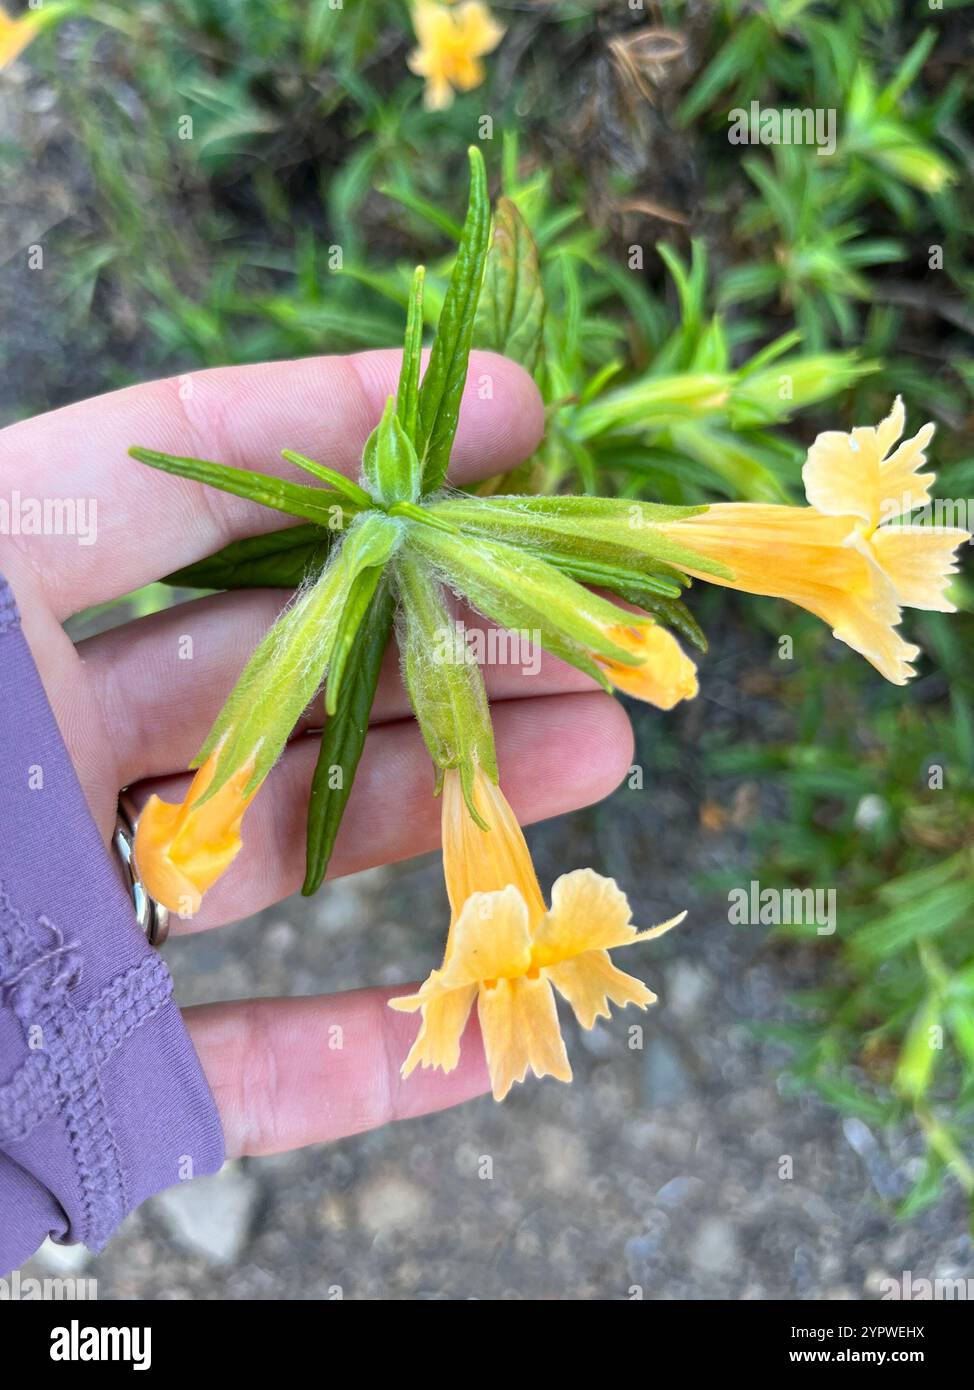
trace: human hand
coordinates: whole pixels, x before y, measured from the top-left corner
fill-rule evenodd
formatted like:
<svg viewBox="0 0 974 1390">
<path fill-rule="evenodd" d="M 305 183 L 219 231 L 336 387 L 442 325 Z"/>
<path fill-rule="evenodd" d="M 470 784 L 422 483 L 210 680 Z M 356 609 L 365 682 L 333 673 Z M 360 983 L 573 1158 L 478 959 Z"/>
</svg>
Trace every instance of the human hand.
<svg viewBox="0 0 974 1390">
<path fill-rule="evenodd" d="M 61 626 L 65 618 L 209 555 L 232 540 L 280 526 L 285 520 L 252 503 L 144 468 L 126 453 L 137 440 L 160 450 L 295 476 L 278 455 L 283 445 L 356 477 L 364 443 L 398 377 L 400 353 L 386 351 L 203 372 L 121 391 L 24 422 L 0 432 L 0 490 L 8 496 L 84 498 L 98 507 L 95 543 L 81 546 L 70 536 L 0 535 L 0 566 L 17 596 L 26 635 L 55 715 L 106 846 L 113 832 L 120 788 L 130 786 L 139 805 L 153 793 L 178 802 L 190 780 L 185 772 L 249 654 L 284 604 L 280 591 L 236 591 L 199 598 L 73 645 Z M 419 1072 L 403 1082 L 397 1070 L 416 1032 L 416 1020 L 384 1007 L 399 986 L 316 998 L 251 1000 L 191 1007 L 184 1015 L 220 1112 L 229 1155 L 272 1153 L 338 1137 L 457 1103 L 489 1088 L 474 1016 L 455 1072 Z M 583 675 L 546 656 L 533 678 L 511 665 L 487 669 L 504 788 L 522 824 L 597 801 L 617 784 L 632 758 L 626 714 Z M 431 766 L 390 652 L 377 693 L 370 734 L 331 863 L 332 877 L 415 855 L 439 844 L 439 820 Z M 291 894 L 301 884 L 307 799 L 323 717 L 319 702 L 306 715 L 248 815 L 244 850 L 191 921 L 173 921 L 173 931 L 199 931 L 232 922 Z M 542 404 L 527 374 L 503 357 L 474 353 L 461 412 L 450 480 L 458 485 L 508 469 L 533 451 L 543 428 Z M 486 374 L 492 379 L 492 399 L 481 399 L 475 385 Z M 329 1029 L 342 1027 L 344 1048 L 328 1048 Z M 185 637 L 192 637 L 192 660 L 179 659 Z"/>
</svg>

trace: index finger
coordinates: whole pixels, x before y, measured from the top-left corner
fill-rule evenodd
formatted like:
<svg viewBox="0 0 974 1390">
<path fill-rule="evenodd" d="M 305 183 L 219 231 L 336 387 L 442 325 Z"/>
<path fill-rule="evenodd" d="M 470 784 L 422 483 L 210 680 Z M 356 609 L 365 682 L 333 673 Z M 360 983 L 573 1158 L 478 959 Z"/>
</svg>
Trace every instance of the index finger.
<svg viewBox="0 0 974 1390">
<path fill-rule="evenodd" d="M 489 1091 L 489 1080 L 475 1008 L 462 1038 L 459 1066 L 452 1072 L 418 1070 L 405 1080 L 399 1073 L 419 1026 L 414 1016 L 395 1013 L 387 1007 L 388 999 L 410 987 L 362 989 L 326 997 L 268 998 L 193 1006 L 183 1013 L 220 1115 L 228 1157 L 268 1155 L 341 1138 L 401 1119 L 419 1116 L 464 1102 Z"/>
<path fill-rule="evenodd" d="M 0 492 L 23 513 L 24 501 L 74 501 L 76 518 L 84 507 L 86 535 L 18 534 L 9 523 L 0 535 L 0 571 L 13 571 L 26 559 L 59 620 L 88 606 L 111 599 L 210 554 L 236 538 L 286 526 L 290 519 L 249 501 L 148 468 L 127 455 L 131 445 L 309 481 L 280 457 L 281 448 L 290 448 L 356 478 L 363 446 L 397 384 L 401 352 L 381 350 L 357 354 L 213 369 L 116 391 L 9 427 L 0 434 Z M 490 352 L 471 353 L 450 479 L 459 485 L 512 467 L 532 453 L 543 431 L 543 406 L 533 381 L 517 364 Z"/>
</svg>

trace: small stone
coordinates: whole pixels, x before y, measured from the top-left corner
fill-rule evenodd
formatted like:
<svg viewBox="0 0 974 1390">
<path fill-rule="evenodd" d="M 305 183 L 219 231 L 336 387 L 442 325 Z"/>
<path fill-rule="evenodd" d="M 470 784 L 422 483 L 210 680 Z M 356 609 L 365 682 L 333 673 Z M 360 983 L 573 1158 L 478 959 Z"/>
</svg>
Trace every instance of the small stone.
<svg viewBox="0 0 974 1390">
<path fill-rule="evenodd" d="M 91 1252 L 82 1244 L 59 1244 L 48 1238 L 39 1249 L 34 1257 L 44 1273 L 63 1276 L 70 1276 L 81 1272 L 86 1268 L 91 1258 Z"/>
<path fill-rule="evenodd" d="M 708 1218 L 701 1224 L 690 1245 L 689 1258 L 698 1269 L 713 1274 L 726 1273 L 738 1263 L 738 1245 L 736 1233 L 732 1225 L 722 1218 Z"/>
<path fill-rule="evenodd" d="M 653 1037 L 646 1047 L 643 1066 L 643 1093 L 647 1104 L 656 1106 L 671 1105 L 685 1098 L 690 1092 L 690 1083 L 676 1049 L 663 1037 Z"/>
<path fill-rule="evenodd" d="M 553 1191 L 573 1192 L 577 1189 L 580 1180 L 589 1170 L 589 1153 L 584 1140 L 580 1135 L 556 1126 L 543 1126 L 538 1128 L 535 1137 L 535 1145 L 543 1164 L 544 1182 L 547 1189 Z"/>
<path fill-rule="evenodd" d="M 376 1179 L 365 1188 L 358 1199 L 358 1213 L 362 1226 L 374 1236 L 390 1229 L 405 1229 L 419 1225 L 428 1220 L 430 1209 L 430 1199 L 424 1190 L 407 1179 L 392 1174 Z"/>
<path fill-rule="evenodd" d="M 699 1196 L 706 1186 L 702 1180 L 690 1175 L 682 1175 L 672 1179 L 661 1187 L 656 1194 L 656 1202 L 661 1206 L 672 1209 L 679 1207 Z"/>
<path fill-rule="evenodd" d="M 885 1200 L 894 1200 L 902 1196 L 906 1185 L 901 1174 L 894 1169 L 866 1124 L 855 1116 L 845 1116 L 842 1121 L 842 1131 L 847 1141 L 860 1158 L 867 1175 L 878 1195 Z"/>
<path fill-rule="evenodd" d="M 880 796 L 874 793 L 868 793 L 861 798 L 854 813 L 854 824 L 857 829 L 865 831 L 871 830 L 882 824 L 886 817 L 888 809 L 887 802 Z"/>
<path fill-rule="evenodd" d="M 249 1239 L 251 1220 L 258 1196 L 258 1186 L 237 1164 L 229 1163 L 215 1176 L 203 1177 L 167 1190 L 153 1200 L 153 1209 L 163 1222 L 176 1242 L 191 1254 L 200 1255 L 211 1264 L 222 1265 L 234 1263 Z"/>
<path fill-rule="evenodd" d="M 297 937 L 297 933 L 291 923 L 284 919 L 279 919 L 268 926 L 262 937 L 262 945 L 275 954 L 283 955 L 292 947 Z"/>
<path fill-rule="evenodd" d="M 713 979 L 706 969 L 693 963 L 680 961 L 675 963 L 667 972 L 664 989 L 661 993 L 661 998 L 668 1012 L 680 1019 L 690 1020 L 698 1015 L 704 1002 L 712 991 Z"/>
<path fill-rule="evenodd" d="M 868 1271 L 863 1282 L 863 1292 L 867 1297 L 876 1298 L 888 1290 L 889 1276 L 882 1268 L 875 1268 Z"/>
</svg>

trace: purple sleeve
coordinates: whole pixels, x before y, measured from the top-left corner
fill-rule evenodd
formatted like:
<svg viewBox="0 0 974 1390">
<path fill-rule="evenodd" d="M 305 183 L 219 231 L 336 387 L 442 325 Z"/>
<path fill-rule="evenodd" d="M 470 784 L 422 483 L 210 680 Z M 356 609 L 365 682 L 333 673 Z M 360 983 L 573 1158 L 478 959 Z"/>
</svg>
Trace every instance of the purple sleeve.
<svg viewBox="0 0 974 1390">
<path fill-rule="evenodd" d="M 12 593 L 0 575 L 0 1276 L 23 1263 L 48 1236 L 101 1249 L 124 1216 L 151 1194 L 187 1178 L 217 1171 L 224 1158 L 222 1130 L 208 1085 L 173 998 L 170 971 L 139 930 L 119 873 L 102 843 L 59 732 L 21 628 Z"/>
</svg>

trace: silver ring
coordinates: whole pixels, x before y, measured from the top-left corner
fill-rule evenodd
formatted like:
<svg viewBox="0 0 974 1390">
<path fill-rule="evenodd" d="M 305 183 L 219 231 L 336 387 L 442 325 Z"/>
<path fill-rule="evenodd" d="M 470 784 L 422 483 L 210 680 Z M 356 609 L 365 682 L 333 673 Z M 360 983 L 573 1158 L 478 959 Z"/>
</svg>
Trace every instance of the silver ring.
<svg viewBox="0 0 974 1390">
<path fill-rule="evenodd" d="M 138 819 L 138 811 L 127 791 L 120 793 L 113 844 L 122 864 L 126 883 L 133 901 L 137 923 L 152 947 L 159 947 L 166 941 L 169 931 L 169 910 L 149 895 L 138 875 L 133 855 L 134 838 Z"/>
</svg>

